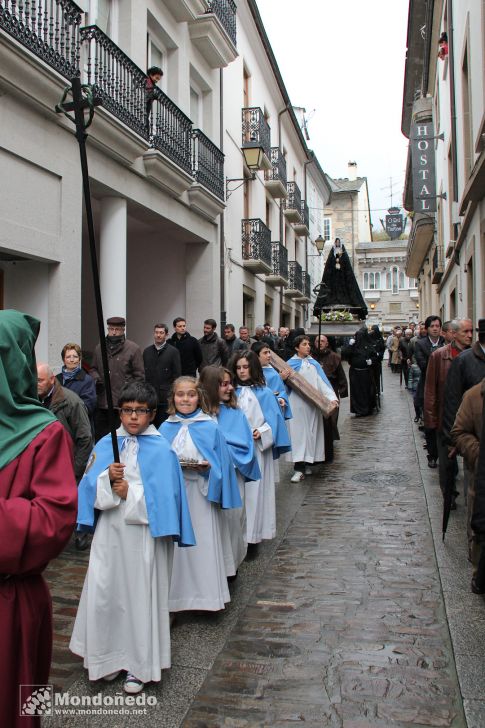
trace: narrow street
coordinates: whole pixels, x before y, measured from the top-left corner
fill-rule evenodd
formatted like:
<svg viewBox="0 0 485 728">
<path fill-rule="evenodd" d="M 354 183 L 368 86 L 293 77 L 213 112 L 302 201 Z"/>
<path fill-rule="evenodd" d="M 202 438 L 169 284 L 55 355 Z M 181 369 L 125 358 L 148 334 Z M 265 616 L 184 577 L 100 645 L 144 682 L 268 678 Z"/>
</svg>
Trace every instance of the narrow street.
<svg viewBox="0 0 485 728">
<path fill-rule="evenodd" d="M 485 727 L 485 696 L 484 691 L 485 603 L 469 590 L 471 568 L 466 559 L 463 492 L 458 500 L 458 510 L 452 513 L 445 542 L 441 543 L 441 499 L 436 471 L 427 469 L 422 435 L 414 424 L 411 398 L 385 366 L 382 410 L 375 418 L 350 418 L 348 400 L 343 402 L 335 461 L 298 485 L 289 484 L 289 466 L 282 467 L 282 480 L 278 492 L 278 538 L 264 545 L 255 560 L 245 562 L 231 587 L 232 601 L 223 614 L 177 616 L 172 633 L 172 667 L 158 685 L 148 685 L 145 693 L 158 699 L 145 716 L 63 716 L 43 719 L 46 726 L 151 726 L 163 728 L 241 728 L 282 727 L 304 724 L 306 728 L 372 728 L 441 726 L 477 728 Z M 77 695 L 120 692 L 122 682 L 89 684 L 80 660 L 70 654 L 67 648 L 88 557 L 69 548 L 46 572 L 54 597 L 55 641 L 51 680 L 57 689 Z"/>
</svg>

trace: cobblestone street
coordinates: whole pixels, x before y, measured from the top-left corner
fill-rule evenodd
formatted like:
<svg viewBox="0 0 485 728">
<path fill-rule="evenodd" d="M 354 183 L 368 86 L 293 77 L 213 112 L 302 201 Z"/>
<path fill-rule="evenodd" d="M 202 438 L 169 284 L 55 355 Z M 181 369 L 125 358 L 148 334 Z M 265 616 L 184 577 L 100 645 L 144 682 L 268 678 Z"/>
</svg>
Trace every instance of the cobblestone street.
<svg viewBox="0 0 485 728">
<path fill-rule="evenodd" d="M 232 602 L 222 614 L 177 616 L 172 633 L 172 666 L 158 685 L 147 685 L 146 694 L 158 698 L 145 716 L 104 716 L 66 715 L 43 720 L 45 726 L 151 726 L 163 728 L 237 728 L 286 727 L 304 724 L 306 728 L 372 728 L 441 726 L 477 728 L 485 727 L 484 689 L 485 609 L 483 598 L 469 593 L 470 567 L 466 558 L 463 494 L 458 500 L 458 510 L 452 514 L 445 543 L 441 543 L 441 502 L 436 471 L 427 469 L 422 437 L 414 422 L 411 398 L 385 366 L 383 408 L 376 417 L 354 419 L 348 413 L 348 399 L 343 402 L 335 461 L 299 485 L 289 484 L 289 466 L 282 467 L 282 481 L 278 490 L 278 538 L 263 545 L 256 559 L 245 562 L 231 588 Z M 120 692 L 122 682 L 89 684 L 80 660 L 67 650 L 88 557 L 69 548 L 46 572 L 54 597 L 55 636 L 52 681 L 58 688 L 76 695 Z"/>
</svg>

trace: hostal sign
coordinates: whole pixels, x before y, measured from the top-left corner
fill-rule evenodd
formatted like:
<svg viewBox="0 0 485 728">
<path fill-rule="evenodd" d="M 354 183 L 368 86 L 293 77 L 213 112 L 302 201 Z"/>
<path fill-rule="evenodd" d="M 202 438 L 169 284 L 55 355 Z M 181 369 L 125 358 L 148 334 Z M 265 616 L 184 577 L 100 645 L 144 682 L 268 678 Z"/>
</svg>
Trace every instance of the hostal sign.
<svg viewBox="0 0 485 728">
<path fill-rule="evenodd" d="M 424 213 L 436 213 L 435 161 L 434 146 L 434 132 L 432 122 L 429 122 L 417 122 L 413 124 L 411 136 L 413 191 L 414 211 Z"/>
</svg>

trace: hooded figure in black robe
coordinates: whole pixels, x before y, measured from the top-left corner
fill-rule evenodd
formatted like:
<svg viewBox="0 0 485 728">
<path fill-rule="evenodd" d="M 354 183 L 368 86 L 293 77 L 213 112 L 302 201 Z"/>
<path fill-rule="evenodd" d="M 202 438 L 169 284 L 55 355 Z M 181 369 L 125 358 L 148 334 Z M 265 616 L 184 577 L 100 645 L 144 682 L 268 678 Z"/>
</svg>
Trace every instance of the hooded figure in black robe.
<svg viewBox="0 0 485 728">
<path fill-rule="evenodd" d="M 366 327 L 362 326 L 355 334 L 355 339 L 351 339 L 349 345 L 343 348 L 341 352 L 342 358 L 346 359 L 350 365 L 349 373 L 350 393 L 350 412 L 359 416 L 367 416 L 373 413 L 376 406 L 376 384 L 373 369 L 377 360 L 376 351 Z"/>
<path fill-rule="evenodd" d="M 336 238 L 334 245 L 330 251 L 326 262 L 322 280 L 321 292 L 317 297 L 314 308 L 314 315 L 318 316 L 323 311 L 328 311 L 337 306 L 342 307 L 357 315 L 360 320 L 364 320 L 367 316 L 368 310 L 354 274 L 350 260 L 343 244 Z"/>
</svg>

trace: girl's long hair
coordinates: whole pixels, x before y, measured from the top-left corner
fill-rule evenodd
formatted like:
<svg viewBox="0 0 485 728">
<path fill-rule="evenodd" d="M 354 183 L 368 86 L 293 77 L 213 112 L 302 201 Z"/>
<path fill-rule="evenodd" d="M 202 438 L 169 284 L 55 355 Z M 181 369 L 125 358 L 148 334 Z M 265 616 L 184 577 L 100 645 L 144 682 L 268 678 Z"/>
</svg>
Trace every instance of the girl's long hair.
<svg viewBox="0 0 485 728">
<path fill-rule="evenodd" d="M 261 364 L 258 355 L 253 351 L 247 350 L 249 351 L 239 351 L 234 354 L 229 361 L 228 366 L 232 374 L 235 386 L 244 385 L 245 383 L 240 381 L 237 375 L 237 362 L 243 359 L 247 359 L 249 366 L 249 373 L 250 375 L 249 384 L 260 386 L 266 386 L 266 382 L 264 376 Z"/>
<path fill-rule="evenodd" d="M 223 383 L 226 372 L 232 380 L 233 376 L 228 369 L 214 365 L 204 367 L 200 374 L 199 381 L 200 386 L 205 396 L 211 414 L 218 414 L 220 410 L 220 401 L 219 386 Z M 237 408 L 237 399 L 233 390 L 230 399 L 226 404 L 233 409 Z"/>
</svg>

